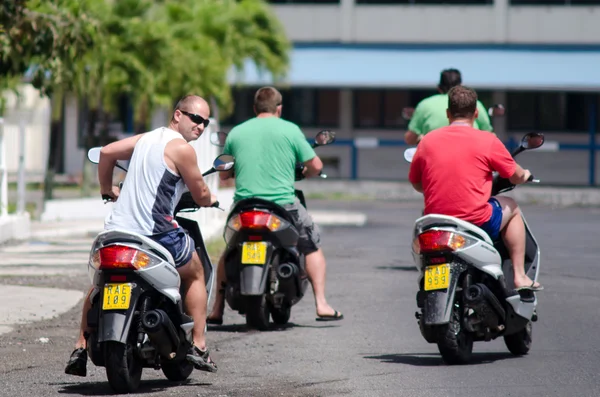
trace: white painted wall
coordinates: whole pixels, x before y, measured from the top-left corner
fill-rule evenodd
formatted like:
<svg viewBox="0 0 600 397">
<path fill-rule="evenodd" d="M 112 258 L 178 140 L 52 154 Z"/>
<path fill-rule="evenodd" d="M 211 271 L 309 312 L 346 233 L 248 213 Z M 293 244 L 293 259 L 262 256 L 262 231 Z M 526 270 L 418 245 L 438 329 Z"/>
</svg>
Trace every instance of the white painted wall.
<svg viewBox="0 0 600 397">
<path fill-rule="evenodd" d="M 43 175 L 46 165 L 48 153 L 48 145 L 51 115 L 50 110 L 50 100 L 40 97 L 39 92 L 29 84 L 19 87 L 20 104 L 14 92 L 5 92 L 7 103 L 4 118 L 5 122 L 4 129 L 7 159 L 6 164 L 10 180 L 15 180 L 18 169 L 19 153 L 19 125 L 21 119 L 25 120 L 25 132 L 26 136 L 25 145 L 25 162 L 27 175 Z"/>
<path fill-rule="evenodd" d="M 400 43 L 501 43 L 553 44 L 560 43 L 600 43 L 600 6 L 579 6 L 575 7 L 555 6 L 510 6 L 507 0 L 496 0 L 493 6 L 464 6 L 388 5 L 356 5 L 353 0 L 342 0 L 341 5 L 272 5 L 284 25 L 289 38 L 293 41 L 307 42 Z"/>
</svg>

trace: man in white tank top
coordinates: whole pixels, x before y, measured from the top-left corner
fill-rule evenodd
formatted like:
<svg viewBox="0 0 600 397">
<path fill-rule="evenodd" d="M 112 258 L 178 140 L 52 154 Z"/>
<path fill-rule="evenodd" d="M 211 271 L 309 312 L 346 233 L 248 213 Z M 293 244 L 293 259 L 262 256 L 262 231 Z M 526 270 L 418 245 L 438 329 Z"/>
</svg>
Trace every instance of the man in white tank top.
<svg viewBox="0 0 600 397">
<path fill-rule="evenodd" d="M 150 237 L 165 247 L 171 253 L 182 282 L 183 297 L 186 311 L 194 320 L 193 339 L 194 345 L 186 357 L 197 369 L 216 373 L 217 366 L 211 359 L 207 350 L 204 332 L 205 328 L 207 304 L 207 293 L 204 283 L 203 267 L 191 238 L 186 231 L 173 223 L 175 208 L 186 186 L 197 204 L 208 207 L 217 202 L 204 181 L 197 164 L 196 152 L 188 142 L 198 139 L 208 124 L 210 112 L 209 104 L 199 96 L 187 95 L 177 103 L 169 125 L 149 132 L 132 136 L 110 144 L 102 148 L 98 169 L 102 197 L 109 196 L 115 203 L 113 209 L 105 223 L 105 230 L 117 229 L 126 230 Z M 67 374 L 86 376 L 87 351 L 84 333 L 87 329 L 87 313 L 91 306 L 89 291 L 84 304 L 79 338 L 65 370 Z M 130 160 L 128 171 L 122 190 L 113 185 L 112 175 L 117 160 Z"/>
</svg>

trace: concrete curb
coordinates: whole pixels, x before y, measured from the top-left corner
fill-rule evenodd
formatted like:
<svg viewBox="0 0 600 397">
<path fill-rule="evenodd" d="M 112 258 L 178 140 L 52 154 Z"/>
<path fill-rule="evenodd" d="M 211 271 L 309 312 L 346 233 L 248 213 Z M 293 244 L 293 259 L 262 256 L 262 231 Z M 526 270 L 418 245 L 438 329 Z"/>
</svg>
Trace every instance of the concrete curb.
<svg viewBox="0 0 600 397">
<path fill-rule="evenodd" d="M 298 188 L 302 189 L 309 199 L 322 197 L 326 198 L 329 195 L 339 195 L 339 197 L 405 201 L 422 201 L 422 195 L 416 192 L 408 182 L 369 181 L 361 180 L 357 181 L 337 180 L 315 180 L 304 180 L 296 184 Z M 521 204 L 542 204 L 560 207 L 575 206 L 600 206 L 600 188 L 545 187 L 530 185 L 522 185 L 505 195 L 515 198 Z"/>
<path fill-rule="evenodd" d="M 0 244 L 13 240 L 24 240 L 30 237 L 30 218 L 29 213 L 18 215 L 9 215 L 5 217 L 0 217 Z"/>
<path fill-rule="evenodd" d="M 14 325 L 29 323 L 42 320 L 46 320 L 57 316 L 69 310 L 77 304 L 85 295 L 80 291 L 51 288 L 18 286 L 10 285 L 3 285 L 0 289 L 0 334 L 11 332 Z"/>
</svg>

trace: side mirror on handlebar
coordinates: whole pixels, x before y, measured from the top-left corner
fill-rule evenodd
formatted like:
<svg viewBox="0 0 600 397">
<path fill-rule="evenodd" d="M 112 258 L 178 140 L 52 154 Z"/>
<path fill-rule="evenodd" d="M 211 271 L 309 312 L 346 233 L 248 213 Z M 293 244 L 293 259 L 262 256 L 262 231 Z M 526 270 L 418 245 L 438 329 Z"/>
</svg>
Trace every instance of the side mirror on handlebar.
<svg viewBox="0 0 600 397">
<path fill-rule="evenodd" d="M 488 113 L 489 117 L 499 117 L 504 116 L 506 111 L 504 106 L 501 104 L 495 104 L 488 108 Z"/>
<path fill-rule="evenodd" d="M 315 137 L 315 142 L 314 147 L 327 145 L 333 143 L 335 140 L 335 132 L 330 130 L 321 130 Z"/>
<path fill-rule="evenodd" d="M 99 163 L 101 151 L 102 147 L 94 147 L 90 149 L 89 148 L 87 155 L 89 161 L 95 164 Z M 120 164 L 120 161 L 117 161 L 116 166 L 118 168 L 124 171 L 127 171 L 126 165 Z M 129 163 L 124 163 L 127 164 Z"/>
<path fill-rule="evenodd" d="M 216 157 L 213 163 L 213 167 L 201 175 L 204 177 L 211 174 L 215 172 L 221 172 L 230 170 L 234 167 L 235 161 L 234 157 L 230 155 L 226 154 L 222 154 Z"/>
<path fill-rule="evenodd" d="M 89 161 L 95 164 L 97 164 L 99 163 L 101 147 L 95 147 L 90 149 L 89 148 L 87 156 Z"/>
<path fill-rule="evenodd" d="M 227 171 L 233 168 L 235 163 L 235 160 L 233 156 L 225 154 L 221 154 L 214 160 L 213 164 L 213 168 L 217 171 Z"/>
<path fill-rule="evenodd" d="M 226 133 L 222 131 L 215 131 L 211 133 L 210 138 L 211 143 L 216 146 L 220 147 L 224 147 L 226 138 L 227 138 L 227 133 Z"/>
<path fill-rule="evenodd" d="M 416 147 L 410 147 L 412 148 L 407 148 L 404 152 L 404 158 L 407 162 L 411 163 L 415 153 L 417 149 Z"/>
<path fill-rule="evenodd" d="M 539 148 L 543 145 L 545 138 L 543 134 L 538 132 L 532 132 L 523 136 L 521 143 L 521 147 L 526 150 Z"/>
</svg>

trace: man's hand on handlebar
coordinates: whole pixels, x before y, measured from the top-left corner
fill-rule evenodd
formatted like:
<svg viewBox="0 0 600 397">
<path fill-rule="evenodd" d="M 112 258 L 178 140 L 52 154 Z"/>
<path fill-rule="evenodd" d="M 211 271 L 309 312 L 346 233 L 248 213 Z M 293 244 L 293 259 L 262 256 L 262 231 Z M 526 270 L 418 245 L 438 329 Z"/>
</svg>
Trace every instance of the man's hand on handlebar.
<svg viewBox="0 0 600 397">
<path fill-rule="evenodd" d="M 120 190 L 119 187 L 115 186 L 111 186 L 111 189 L 107 191 L 105 190 L 101 190 L 101 195 L 103 200 L 107 202 L 113 202 L 117 200 L 120 194 Z"/>
</svg>

